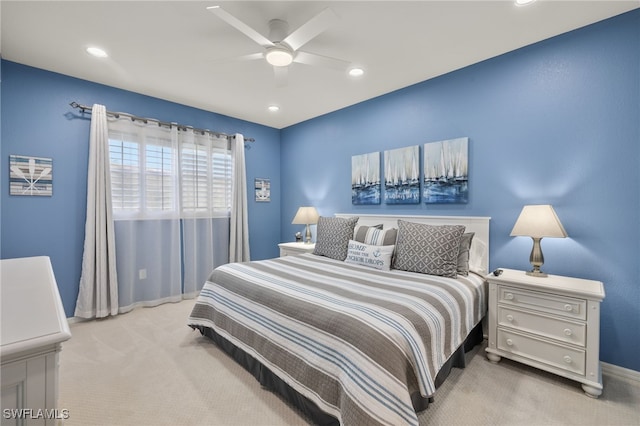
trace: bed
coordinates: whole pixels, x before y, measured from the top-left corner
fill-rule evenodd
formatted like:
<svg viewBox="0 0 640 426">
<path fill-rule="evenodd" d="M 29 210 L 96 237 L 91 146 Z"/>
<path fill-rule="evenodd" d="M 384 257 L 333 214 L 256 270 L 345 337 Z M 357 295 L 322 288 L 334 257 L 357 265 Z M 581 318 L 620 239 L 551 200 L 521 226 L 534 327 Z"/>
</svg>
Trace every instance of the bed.
<svg viewBox="0 0 640 426">
<path fill-rule="evenodd" d="M 316 424 L 371 425 L 418 425 L 417 412 L 424 410 L 453 365 L 464 367 L 464 352 L 482 340 L 482 319 L 486 312 L 487 297 L 484 276 L 488 269 L 489 218 L 470 217 L 392 216 L 338 214 L 333 218 L 320 218 L 315 253 L 252 262 L 227 264 L 215 269 L 201 291 L 187 324 L 209 337 L 253 374 L 263 386 L 275 391 L 299 408 Z M 426 273 L 420 261 L 429 254 Z M 467 247 L 466 263 L 462 260 L 462 245 Z"/>
</svg>

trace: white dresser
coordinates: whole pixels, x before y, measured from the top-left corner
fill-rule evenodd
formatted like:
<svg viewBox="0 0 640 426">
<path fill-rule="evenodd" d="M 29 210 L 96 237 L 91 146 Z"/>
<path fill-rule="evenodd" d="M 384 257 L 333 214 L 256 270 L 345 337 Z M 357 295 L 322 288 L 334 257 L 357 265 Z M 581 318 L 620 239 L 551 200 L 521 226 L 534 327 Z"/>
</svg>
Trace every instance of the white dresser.
<svg viewBox="0 0 640 426">
<path fill-rule="evenodd" d="M 55 425 L 69 416 L 67 410 L 57 408 L 58 388 L 58 356 L 62 342 L 68 340 L 71 336 L 49 257 L 31 257 L 0 260 L 1 340 L 0 352 L 1 364 L 1 383 L 2 425 Z"/>
<path fill-rule="evenodd" d="M 287 242 L 278 244 L 280 251 L 280 257 L 291 255 L 301 254 L 306 253 L 313 253 L 315 247 L 315 243 L 293 242 Z"/>
<path fill-rule="evenodd" d="M 545 278 L 527 276 L 524 271 L 504 269 L 500 276 L 488 275 L 489 289 L 489 341 L 486 350 L 488 359 L 494 363 L 504 357 L 578 381 L 588 396 L 597 397 L 603 392 L 599 358 L 599 344 L 600 304 L 605 296 L 603 284 L 597 281 L 550 275 Z"/>
</svg>

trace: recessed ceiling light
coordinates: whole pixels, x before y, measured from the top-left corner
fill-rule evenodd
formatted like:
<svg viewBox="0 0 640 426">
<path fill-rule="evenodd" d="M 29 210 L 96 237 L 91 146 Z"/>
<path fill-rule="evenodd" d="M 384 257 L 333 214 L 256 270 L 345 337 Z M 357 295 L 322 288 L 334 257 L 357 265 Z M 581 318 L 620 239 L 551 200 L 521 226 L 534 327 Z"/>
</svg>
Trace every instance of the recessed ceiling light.
<svg viewBox="0 0 640 426">
<path fill-rule="evenodd" d="M 518 6 L 525 6 L 530 4 L 536 1 L 537 0 L 515 0 L 515 4 Z"/>
<path fill-rule="evenodd" d="M 276 105 L 270 105 L 268 108 L 269 111 L 272 112 L 278 112 L 280 109 L 280 107 Z"/>
<path fill-rule="evenodd" d="M 361 68 L 353 68 L 349 70 L 349 75 L 353 77 L 358 77 L 363 75 L 364 74 L 364 70 Z"/>
<path fill-rule="evenodd" d="M 101 58 L 105 58 L 109 56 L 108 55 L 104 50 L 97 47 L 88 47 L 86 50 L 89 54 L 95 57 Z"/>
</svg>

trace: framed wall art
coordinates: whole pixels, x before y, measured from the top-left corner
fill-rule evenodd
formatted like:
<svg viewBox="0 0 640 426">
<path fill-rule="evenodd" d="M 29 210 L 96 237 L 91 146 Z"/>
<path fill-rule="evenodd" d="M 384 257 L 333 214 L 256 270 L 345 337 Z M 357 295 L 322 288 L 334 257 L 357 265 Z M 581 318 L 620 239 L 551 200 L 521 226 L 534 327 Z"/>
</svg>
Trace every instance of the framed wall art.
<svg viewBox="0 0 640 426">
<path fill-rule="evenodd" d="M 52 196 L 52 159 L 17 155 L 9 155 L 9 169 L 10 195 L 35 196 Z"/>
<path fill-rule="evenodd" d="M 373 205 L 380 204 L 381 200 L 380 162 L 380 152 L 352 156 L 352 204 L 357 205 Z"/>
<path fill-rule="evenodd" d="M 409 147 L 384 151 L 384 169 L 385 191 L 384 198 L 386 204 L 420 204 L 419 157 L 419 145 Z"/>
<path fill-rule="evenodd" d="M 424 158 L 423 163 L 424 167 L 423 198 L 426 203 L 468 203 L 468 137 L 428 143 L 424 144 L 423 154 Z"/>
<path fill-rule="evenodd" d="M 254 188 L 255 186 L 255 202 L 270 202 L 270 179 L 260 178 L 256 178 Z"/>
</svg>

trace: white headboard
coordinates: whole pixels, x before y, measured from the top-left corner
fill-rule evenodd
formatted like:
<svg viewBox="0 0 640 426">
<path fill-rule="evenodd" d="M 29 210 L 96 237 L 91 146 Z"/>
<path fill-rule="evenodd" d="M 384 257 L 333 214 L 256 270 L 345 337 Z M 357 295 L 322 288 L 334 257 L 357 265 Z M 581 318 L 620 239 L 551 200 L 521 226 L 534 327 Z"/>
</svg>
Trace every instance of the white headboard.
<svg viewBox="0 0 640 426">
<path fill-rule="evenodd" d="M 468 216 L 437 216 L 415 215 L 376 215 L 368 214 L 338 213 L 334 216 L 345 218 L 359 216 L 358 224 L 365 225 L 374 225 L 383 224 L 385 229 L 398 227 L 397 221 L 399 219 L 411 222 L 422 223 L 432 225 L 461 225 L 465 226 L 465 232 L 475 232 L 472 242 L 471 253 L 482 258 L 479 260 L 482 270 L 478 272 L 486 274 L 489 270 L 489 227 L 490 217 Z"/>
</svg>

